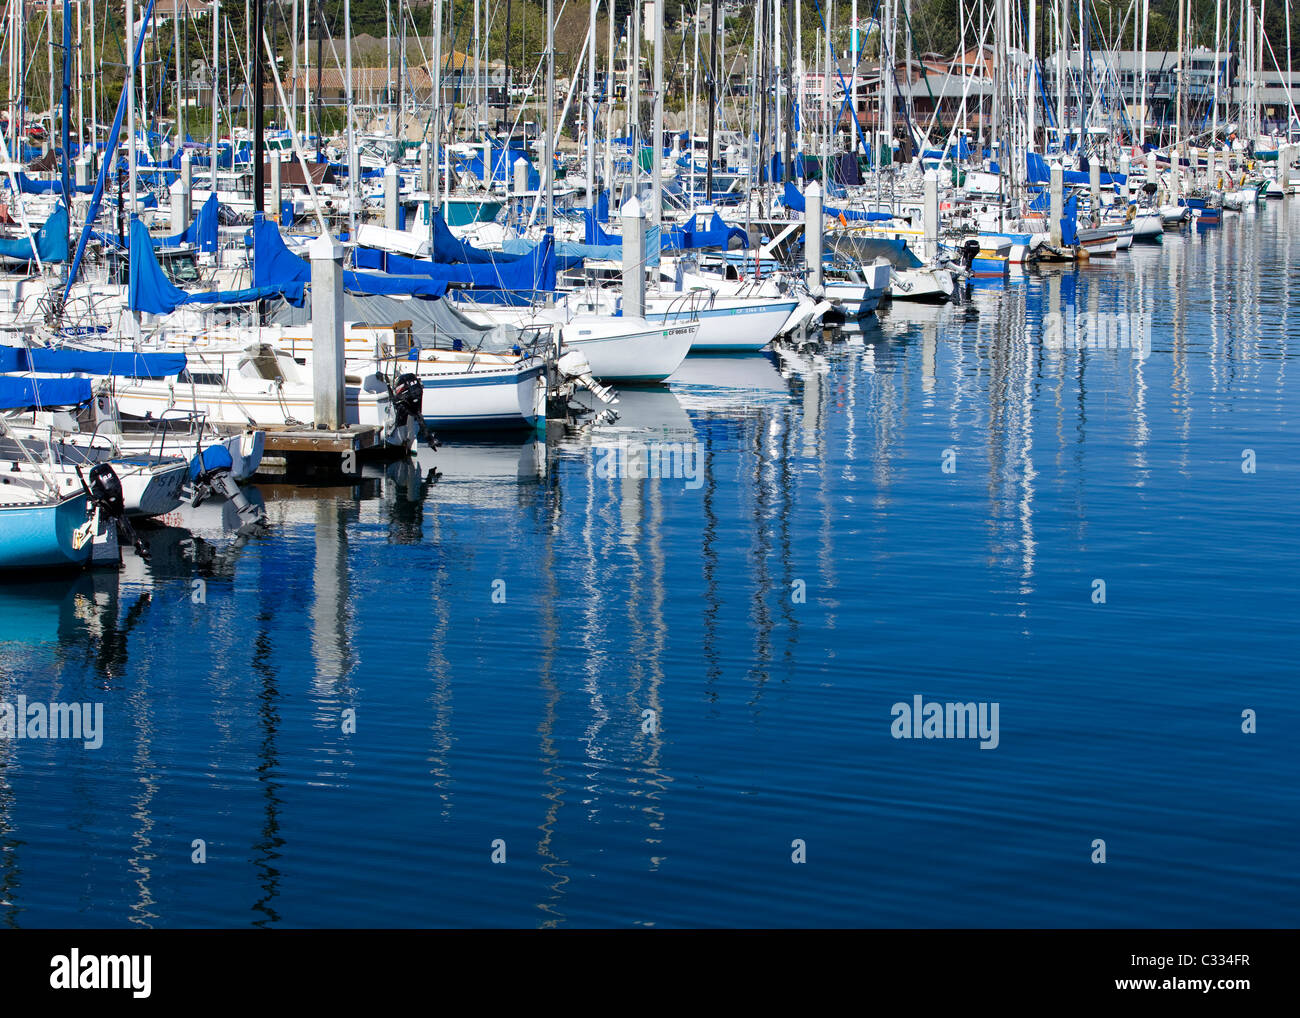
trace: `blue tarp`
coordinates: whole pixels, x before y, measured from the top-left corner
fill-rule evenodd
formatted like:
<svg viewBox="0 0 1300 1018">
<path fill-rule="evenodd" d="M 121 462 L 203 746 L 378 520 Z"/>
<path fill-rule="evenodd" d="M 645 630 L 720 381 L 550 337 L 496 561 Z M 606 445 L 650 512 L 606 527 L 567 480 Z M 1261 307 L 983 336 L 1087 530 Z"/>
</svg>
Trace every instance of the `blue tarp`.
<svg viewBox="0 0 1300 1018">
<path fill-rule="evenodd" d="M 553 242 L 549 238 L 524 257 L 515 256 L 504 263 L 480 264 L 444 264 L 360 247 L 355 253 L 355 261 L 358 268 L 375 269 L 405 276 L 423 276 L 449 283 L 457 283 L 479 289 L 554 291 L 556 283 L 556 262 Z"/>
<path fill-rule="evenodd" d="M 0 257 L 30 262 L 36 259 L 37 254 L 42 263 L 67 262 L 69 252 L 68 239 L 69 220 L 66 209 L 60 204 L 55 209 L 41 229 L 34 234 L 35 250 L 32 241 L 25 237 L 14 239 L 0 239 Z"/>
<path fill-rule="evenodd" d="M 587 259 L 621 261 L 622 253 L 621 245 L 589 245 L 571 242 L 555 241 L 555 253 L 558 272 L 578 267 Z M 538 242 L 524 238 L 507 238 L 502 241 L 503 249 L 507 254 L 520 257 L 532 254 L 538 246 Z"/>
<path fill-rule="evenodd" d="M 1072 247 L 1078 245 L 1077 227 L 1078 205 L 1078 194 L 1072 194 L 1064 204 L 1063 217 L 1061 221 L 1061 232 L 1063 246 Z"/>
<path fill-rule="evenodd" d="M 600 199 L 595 210 L 585 209 L 583 213 L 584 219 L 584 240 L 587 245 L 596 246 L 621 246 L 621 240 L 608 235 L 601 226 L 600 222 L 608 222 L 608 198 L 607 193 L 602 192 L 601 198 L 605 200 L 605 215 L 603 219 L 600 214 Z"/>
<path fill-rule="evenodd" d="M 0 409 L 21 409 L 29 407 L 74 406 L 87 401 L 92 397 L 92 383 L 90 379 L 80 378 L 20 378 L 0 376 Z"/>
<path fill-rule="evenodd" d="M 302 304 L 304 289 L 301 283 L 287 282 L 282 285 L 256 286 L 250 288 L 228 291 L 187 292 L 175 286 L 164 274 L 154 254 L 153 242 L 140 219 L 132 219 L 130 231 L 130 249 L 128 293 L 128 305 L 131 310 L 156 314 L 168 314 L 185 304 L 221 304 L 248 303 L 256 300 L 282 296 L 296 304 Z"/>
<path fill-rule="evenodd" d="M 1045 159 L 1036 153 L 1026 152 L 1027 179 L 1029 183 L 1050 183 L 1050 168 Z M 1090 173 L 1085 170 L 1063 170 L 1063 180 L 1065 184 L 1090 185 Z M 1127 180 L 1126 175 L 1102 172 L 1100 176 L 1100 186 L 1123 186 Z"/>
<path fill-rule="evenodd" d="M 26 366 L 25 349 L 0 345 L 0 373 L 27 370 Z"/>
<path fill-rule="evenodd" d="M 1031 183 L 1050 183 L 1050 168 L 1042 156 L 1033 152 L 1026 152 L 1027 180 Z"/>
<path fill-rule="evenodd" d="M 743 228 L 729 226 L 718 213 L 714 212 L 706 231 L 697 231 L 699 216 L 694 214 L 683 226 L 664 229 L 661 241 L 663 250 L 682 250 L 704 248 L 729 248 L 731 239 L 739 239 L 742 247 L 749 247 L 748 236 Z"/>
<path fill-rule="evenodd" d="M 887 221 L 893 218 L 892 214 L 881 212 L 866 212 L 847 209 L 837 209 L 829 207 L 824 207 L 824 215 L 834 218 L 841 216 L 848 221 L 861 221 L 866 222 Z M 805 197 L 792 182 L 786 182 L 782 203 L 794 211 L 802 212 L 806 210 Z"/>
<path fill-rule="evenodd" d="M 254 284 L 263 287 L 287 287 L 296 285 L 300 294 L 304 284 L 310 283 L 311 270 L 310 263 L 291 252 L 285 245 L 276 225 L 263 217 L 256 217 L 253 229 L 254 244 L 253 257 Z M 446 293 L 447 283 L 425 277 L 409 278 L 371 274 L 344 270 L 344 289 L 355 294 L 376 295 L 410 295 L 438 299 Z"/>
<path fill-rule="evenodd" d="M 445 264 L 483 264 L 506 263 L 516 259 L 511 256 L 479 249 L 454 236 L 449 229 L 441 212 L 435 211 L 432 223 L 432 261 Z"/>
<path fill-rule="evenodd" d="M 27 194 L 61 194 L 63 189 L 62 180 L 36 180 L 29 177 L 24 172 L 18 172 L 16 178 L 21 192 Z M 93 193 L 94 185 L 74 185 L 73 190 L 78 193 Z"/>
<path fill-rule="evenodd" d="M 22 348 L 4 347 L 4 351 L 18 354 L 22 366 L 18 370 L 53 373 L 78 373 L 106 376 L 110 375 L 137 378 L 163 378 L 175 376 L 186 368 L 186 359 L 184 353 L 141 353 L 130 351 L 91 351 L 63 348 Z M 0 364 L 6 357 L 0 356 Z"/>
<path fill-rule="evenodd" d="M 491 180 L 512 186 L 514 177 L 514 163 L 522 157 L 528 164 L 527 185 L 528 190 L 540 190 L 540 175 L 526 151 L 520 148 L 505 148 L 493 146 L 491 152 Z M 475 174 L 479 180 L 486 180 L 484 161 L 484 155 L 481 145 L 476 147 L 475 155 L 461 161 L 461 165 Z"/>
<path fill-rule="evenodd" d="M 210 194 L 193 222 L 182 233 L 156 241 L 154 245 L 165 248 L 172 248 L 184 245 L 195 245 L 200 251 L 211 252 L 217 251 L 219 239 L 218 226 L 219 201 L 216 194 Z"/>
</svg>

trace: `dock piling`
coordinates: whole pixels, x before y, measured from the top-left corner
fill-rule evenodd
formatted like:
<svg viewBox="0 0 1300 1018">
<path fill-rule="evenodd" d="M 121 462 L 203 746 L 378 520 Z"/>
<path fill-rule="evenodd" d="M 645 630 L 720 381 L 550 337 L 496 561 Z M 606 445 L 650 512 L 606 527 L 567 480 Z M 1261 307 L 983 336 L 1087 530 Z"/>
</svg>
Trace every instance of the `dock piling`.
<svg viewBox="0 0 1300 1018">
<path fill-rule="evenodd" d="M 312 360 L 315 428 L 337 432 L 344 427 L 343 249 L 341 245 L 327 233 L 308 244 L 311 266 Z"/>
<path fill-rule="evenodd" d="M 804 254 L 808 288 L 814 297 L 820 296 L 823 291 L 823 256 L 824 234 L 823 193 L 820 184 L 814 180 L 806 189 L 805 196 Z"/>
<path fill-rule="evenodd" d="M 388 230 L 399 230 L 399 178 L 396 164 L 390 162 L 384 167 L 383 176 L 384 225 Z"/>
<path fill-rule="evenodd" d="M 622 314 L 628 317 L 644 317 L 646 308 L 645 251 L 646 221 L 644 211 L 636 197 L 632 197 L 621 209 L 622 229 L 623 299 Z"/>
<path fill-rule="evenodd" d="M 1050 175 L 1049 235 L 1052 246 L 1059 248 L 1062 244 L 1062 229 L 1061 222 L 1064 212 L 1064 193 L 1063 168 L 1059 162 L 1051 164 Z"/>
</svg>

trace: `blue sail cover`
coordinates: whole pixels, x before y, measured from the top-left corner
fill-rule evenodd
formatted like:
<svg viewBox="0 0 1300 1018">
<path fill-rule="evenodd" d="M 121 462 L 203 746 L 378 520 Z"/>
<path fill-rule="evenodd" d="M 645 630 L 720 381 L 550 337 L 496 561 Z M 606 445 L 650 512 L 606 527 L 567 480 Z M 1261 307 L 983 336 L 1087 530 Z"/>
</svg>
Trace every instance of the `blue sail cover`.
<svg viewBox="0 0 1300 1018">
<path fill-rule="evenodd" d="M 282 296 L 299 306 L 302 302 L 304 291 L 302 284 L 289 282 L 279 285 L 256 286 L 239 290 L 188 292 L 176 287 L 165 275 L 155 256 L 152 240 L 140 219 L 133 219 L 131 223 L 128 294 L 128 305 L 131 310 L 155 314 L 168 314 L 185 304 L 220 304 L 247 303 L 256 300 Z"/>
<path fill-rule="evenodd" d="M 216 252 L 219 241 L 218 224 L 219 202 L 216 194 L 210 194 L 193 222 L 182 233 L 155 241 L 155 246 L 166 248 L 173 248 L 185 245 L 194 245 L 202 252 Z"/>
<path fill-rule="evenodd" d="M 1050 167 L 1042 156 L 1032 152 L 1026 152 L 1027 180 L 1031 183 L 1050 183 Z M 1065 184 L 1090 185 L 1089 171 L 1063 170 L 1063 180 Z M 1100 186 L 1124 186 L 1127 181 L 1127 175 L 1101 172 L 1099 176 Z"/>
<path fill-rule="evenodd" d="M 85 378 L 21 378 L 0 376 L 0 410 L 23 409 L 30 407 L 74 406 L 92 399 L 92 381 Z"/>
<path fill-rule="evenodd" d="M 115 153 L 126 108 L 127 90 L 123 87 L 113 124 L 109 133 L 109 138 L 86 215 L 83 229 L 65 285 L 64 294 L 65 302 L 78 275 L 78 270 L 100 208 L 110 167 Z M 137 67 L 144 46 L 156 0 L 149 0 L 141 22 L 135 46 L 135 59 Z"/>
<path fill-rule="evenodd" d="M 1078 206 L 1078 193 L 1072 195 L 1065 201 L 1061 226 L 1062 245 L 1072 247 L 1078 244 L 1077 226 Z"/>
<path fill-rule="evenodd" d="M 661 239 L 663 250 L 681 250 L 705 248 L 729 248 L 731 240 L 738 239 L 743 247 L 749 247 L 748 235 L 743 228 L 729 226 L 718 213 L 714 212 L 707 229 L 703 231 L 697 231 L 698 215 L 690 217 L 683 226 L 664 229 Z"/>
<path fill-rule="evenodd" d="M 586 259 L 621 261 L 622 245 L 591 245 L 562 241 L 554 241 L 557 271 L 564 271 L 579 267 Z M 538 247 L 538 242 L 525 238 L 505 238 L 502 242 L 503 249 L 508 255 L 525 256 L 530 254 Z"/>
<path fill-rule="evenodd" d="M 848 209 L 838 209 L 824 206 L 824 215 L 834 218 L 842 217 L 847 221 L 875 222 L 892 220 L 893 216 L 889 213 L 879 212 L 867 212 Z M 782 203 L 794 211 L 801 212 L 806 212 L 805 197 L 792 182 L 786 182 Z"/>
<path fill-rule="evenodd" d="M 39 260 L 43 263 L 66 262 L 69 254 L 68 237 L 69 221 L 66 209 L 60 203 L 42 227 L 34 236 L 35 245 L 26 237 L 11 239 L 0 239 L 0 258 L 28 261 Z"/>
<path fill-rule="evenodd" d="M 432 261 L 445 264 L 498 264 L 517 260 L 509 255 L 483 250 L 475 247 L 452 234 L 440 211 L 434 211 L 432 223 Z"/>
<path fill-rule="evenodd" d="M 16 176 L 20 192 L 27 194 L 61 194 L 63 190 L 62 181 L 58 180 L 49 181 L 32 179 L 22 172 L 18 172 Z M 93 193 L 94 185 L 74 185 L 73 190 L 78 193 Z"/>
<path fill-rule="evenodd" d="M 311 272 L 310 263 L 288 250 L 275 223 L 263 217 L 255 217 L 253 232 L 253 272 L 255 285 L 270 288 L 296 286 L 300 289 L 310 282 Z M 415 278 L 382 275 L 345 270 L 343 274 L 344 289 L 354 294 L 396 296 L 406 295 L 433 298 L 443 297 L 447 290 L 446 282 L 419 275 Z"/>
<path fill-rule="evenodd" d="M 131 351 L 96 351 L 62 348 L 18 348 L 5 346 L 0 348 L 0 367 L 17 358 L 18 367 L 5 367 L 4 370 L 17 370 L 50 373 L 78 373 L 91 375 L 157 379 L 176 376 L 187 367 L 184 353 L 142 353 Z"/>
<path fill-rule="evenodd" d="M 608 235 L 601 226 L 601 222 L 608 222 L 608 194 L 602 191 L 601 198 L 605 200 L 605 216 L 601 218 L 599 202 L 596 209 L 584 209 L 584 240 L 587 245 L 598 246 L 621 246 L 621 240 Z"/>
<path fill-rule="evenodd" d="M 356 264 L 362 268 L 376 269 L 406 276 L 422 276 L 449 283 L 457 283 L 478 289 L 521 291 L 554 291 L 556 284 L 556 261 L 553 241 L 549 238 L 527 255 L 492 264 L 443 264 L 360 247 L 355 253 Z"/>
<path fill-rule="evenodd" d="M 514 163 L 522 157 L 528 164 L 527 189 L 537 191 L 540 187 L 540 174 L 523 148 L 493 146 L 491 150 L 491 181 L 510 185 L 514 178 Z M 489 180 L 484 163 L 484 155 L 481 146 L 477 146 L 474 155 L 467 159 L 461 160 L 461 166 L 470 170 L 482 181 Z"/>
</svg>

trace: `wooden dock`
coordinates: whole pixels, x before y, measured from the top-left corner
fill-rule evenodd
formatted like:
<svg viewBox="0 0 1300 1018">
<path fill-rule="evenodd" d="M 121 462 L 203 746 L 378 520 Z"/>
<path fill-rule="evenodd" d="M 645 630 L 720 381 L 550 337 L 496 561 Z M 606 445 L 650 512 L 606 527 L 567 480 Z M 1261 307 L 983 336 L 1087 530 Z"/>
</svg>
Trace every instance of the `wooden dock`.
<svg viewBox="0 0 1300 1018">
<path fill-rule="evenodd" d="M 384 442 L 381 428 L 373 425 L 354 425 L 340 431 L 331 431 L 299 426 L 267 427 L 263 457 L 253 480 L 269 483 L 326 483 L 355 480 L 360 477 L 362 462 L 392 457 L 400 451 Z"/>
</svg>

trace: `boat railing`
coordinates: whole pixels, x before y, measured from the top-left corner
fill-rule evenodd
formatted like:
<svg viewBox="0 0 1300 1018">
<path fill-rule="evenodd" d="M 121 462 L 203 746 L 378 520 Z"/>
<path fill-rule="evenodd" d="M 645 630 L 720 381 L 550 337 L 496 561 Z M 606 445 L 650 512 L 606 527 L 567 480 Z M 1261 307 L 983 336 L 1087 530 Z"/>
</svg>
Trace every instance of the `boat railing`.
<svg viewBox="0 0 1300 1018">
<path fill-rule="evenodd" d="M 690 321 L 698 318 L 701 311 L 705 310 L 712 304 L 715 294 L 711 289 L 703 288 L 699 288 L 683 292 L 670 302 L 664 313 L 664 323 L 675 323 L 681 320 Z"/>
<path fill-rule="evenodd" d="M 188 410 L 180 408 L 168 408 L 155 417 L 149 419 L 147 428 L 150 438 L 146 453 L 147 457 L 159 459 L 166 458 L 169 453 L 167 445 L 169 437 L 173 439 L 174 455 L 183 457 L 189 454 L 183 446 L 189 439 L 193 439 L 195 453 L 199 451 L 206 428 L 207 411 Z M 103 438 L 116 447 L 116 439 L 126 436 L 116 418 L 109 418 L 98 422 L 90 437 L 90 445 L 94 445 L 95 439 L 100 436 L 100 429 L 105 428 Z M 180 425 L 184 425 L 184 432 L 180 432 Z"/>
</svg>

